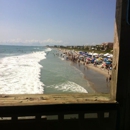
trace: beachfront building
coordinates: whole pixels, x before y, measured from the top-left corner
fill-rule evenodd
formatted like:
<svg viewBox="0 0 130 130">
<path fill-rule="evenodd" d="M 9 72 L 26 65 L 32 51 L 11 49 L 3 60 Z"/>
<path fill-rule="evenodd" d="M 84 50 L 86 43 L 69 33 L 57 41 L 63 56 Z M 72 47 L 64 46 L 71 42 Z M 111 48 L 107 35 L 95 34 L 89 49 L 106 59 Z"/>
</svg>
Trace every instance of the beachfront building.
<svg viewBox="0 0 130 130">
<path fill-rule="evenodd" d="M 104 50 L 113 49 L 113 42 L 105 42 L 101 44 L 101 48 Z"/>
</svg>

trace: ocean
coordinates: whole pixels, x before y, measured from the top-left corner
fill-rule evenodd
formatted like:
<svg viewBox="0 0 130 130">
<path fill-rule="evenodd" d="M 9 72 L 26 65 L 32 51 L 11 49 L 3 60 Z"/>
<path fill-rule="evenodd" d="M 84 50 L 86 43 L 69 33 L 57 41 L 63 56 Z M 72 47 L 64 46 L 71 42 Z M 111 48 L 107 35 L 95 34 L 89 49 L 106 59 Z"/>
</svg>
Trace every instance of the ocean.
<svg viewBox="0 0 130 130">
<path fill-rule="evenodd" d="M 67 61 L 59 55 L 59 56 L 55 54 L 60 53 L 58 50 L 45 47 L 41 46 L 8 46 L 0 45 L 0 94 L 43 94 L 64 93 L 92 93 L 93 91 L 90 86 L 89 82 L 84 78 L 84 74 L 78 69 L 69 61 Z"/>
</svg>

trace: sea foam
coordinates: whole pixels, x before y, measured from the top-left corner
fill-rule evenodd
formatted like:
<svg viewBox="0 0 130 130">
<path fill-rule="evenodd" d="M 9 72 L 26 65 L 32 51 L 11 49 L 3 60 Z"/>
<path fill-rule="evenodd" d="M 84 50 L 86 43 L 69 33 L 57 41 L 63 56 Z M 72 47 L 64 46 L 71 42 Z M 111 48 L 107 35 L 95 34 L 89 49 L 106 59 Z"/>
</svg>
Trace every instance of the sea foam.
<svg viewBox="0 0 130 130">
<path fill-rule="evenodd" d="M 79 93 L 88 93 L 88 91 L 81 86 L 71 81 L 66 81 L 66 82 L 53 85 L 47 86 L 45 87 L 56 89 L 58 91 L 66 92 Z"/>
<path fill-rule="evenodd" d="M 0 94 L 42 94 L 44 91 L 44 87 L 43 89 L 44 84 L 40 81 L 40 70 L 42 66 L 39 64 L 40 60 L 45 59 L 46 57 L 46 53 L 43 51 L 39 52 L 34 52 L 32 53 L 19 56 L 14 56 L 6 57 L 0 60 Z"/>
<path fill-rule="evenodd" d="M 44 51 L 47 52 L 53 50 L 50 48 L 48 48 Z"/>
</svg>

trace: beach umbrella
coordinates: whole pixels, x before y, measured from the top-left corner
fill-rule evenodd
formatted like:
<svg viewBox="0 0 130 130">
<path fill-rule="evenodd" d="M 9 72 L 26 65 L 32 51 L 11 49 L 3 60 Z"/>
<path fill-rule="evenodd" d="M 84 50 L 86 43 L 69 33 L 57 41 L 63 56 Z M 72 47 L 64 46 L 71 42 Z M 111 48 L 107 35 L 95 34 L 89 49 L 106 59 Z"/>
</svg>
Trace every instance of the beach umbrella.
<svg viewBox="0 0 130 130">
<path fill-rule="evenodd" d="M 85 54 L 82 55 L 87 56 L 89 55 L 85 53 Z"/>
<path fill-rule="evenodd" d="M 97 54 L 95 57 L 98 58 Z"/>
<path fill-rule="evenodd" d="M 108 61 L 113 61 L 110 59 L 108 59 Z"/>
<path fill-rule="evenodd" d="M 106 56 L 110 58 L 110 57 L 114 57 L 113 56 L 111 53 L 110 55 Z"/>
<path fill-rule="evenodd" d="M 111 54 L 107 53 L 105 54 L 103 55 L 106 56 L 110 55 Z"/>
<path fill-rule="evenodd" d="M 110 53 L 110 57 L 113 57 L 112 53 L 111 55 Z"/>
<path fill-rule="evenodd" d="M 98 54 L 99 53 L 94 53 L 93 56 L 97 56 Z"/>
<path fill-rule="evenodd" d="M 87 53 L 90 55 L 92 55 L 92 53 Z"/>
</svg>

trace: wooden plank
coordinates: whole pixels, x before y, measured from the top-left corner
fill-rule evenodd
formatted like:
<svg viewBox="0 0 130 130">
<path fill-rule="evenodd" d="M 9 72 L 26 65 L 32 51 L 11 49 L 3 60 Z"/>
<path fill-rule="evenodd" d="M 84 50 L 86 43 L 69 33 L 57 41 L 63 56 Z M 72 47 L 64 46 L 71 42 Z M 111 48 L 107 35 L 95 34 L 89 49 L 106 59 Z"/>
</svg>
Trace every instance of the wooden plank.
<svg viewBox="0 0 130 130">
<path fill-rule="evenodd" d="M 79 102 L 79 104 L 84 103 L 113 103 L 117 102 L 115 100 L 111 100 L 110 95 L 111 94 L 95 94 L 97 95 L 93 94 L 49 94 L 51 95 L 44 94 L 40 94 L 38 95 L 0 95 L 0 106 L 17 106 L 32 105 L 36 105 L 40 104 L 38 105 L 55 104 L 69 104 L 71 103 L 76 104 L 74 103 L 78 104 Z"/>
</svg>

